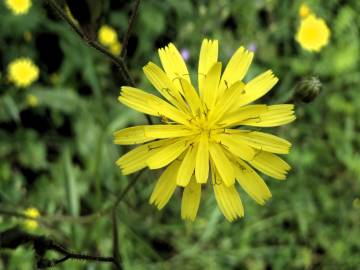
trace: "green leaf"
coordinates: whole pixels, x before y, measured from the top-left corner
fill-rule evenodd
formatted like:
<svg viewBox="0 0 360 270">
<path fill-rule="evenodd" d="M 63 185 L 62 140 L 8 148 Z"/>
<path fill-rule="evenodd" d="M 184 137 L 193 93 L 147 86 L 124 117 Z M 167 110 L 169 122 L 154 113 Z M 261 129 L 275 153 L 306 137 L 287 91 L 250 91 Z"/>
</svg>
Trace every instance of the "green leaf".
<svg viewBox="0 0 360 270">
<path fill-rule="evenodd" d="M 79 214 L 79 200 L 77 187 L 75 173 L 74 168 L 72 164 L 70 150 L 66 147 L 63 157 L 64 174 L 65 178 L 65 182 L 66 196 L 69 210 L 70 214 L 74 216 L 78 216 Z"/>
<path fill-rule="evenodd" d="M 16 103 L 13 98 L 9 95 L 6 95 L 0 99 L 0 119 L 7 120 L 10 118 L 12 120 L 16 122 L 20 122 L 19 109 Z"/>
<path fill-rule="evenodd" d="M 38 87 L 28 92 L 35 95 L 39 98 L 39 105 L 48 107 L 52 109 L 61 111 L 66 113 L 70 113 L 74 112 L 78 110 L 82 103 L 80 97 L 72 89 L 68 88 L 48 88 Z"/>
</svg>

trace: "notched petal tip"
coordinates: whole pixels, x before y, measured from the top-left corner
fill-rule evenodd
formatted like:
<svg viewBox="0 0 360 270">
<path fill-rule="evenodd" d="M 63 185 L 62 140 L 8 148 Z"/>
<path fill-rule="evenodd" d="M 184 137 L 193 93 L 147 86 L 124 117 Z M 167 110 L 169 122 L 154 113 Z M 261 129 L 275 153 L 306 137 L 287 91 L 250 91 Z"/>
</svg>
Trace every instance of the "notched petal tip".
<svg viewBox="0 0 360 270">
<path fill-rule="evenodd" d="M 142 68 L 145 73 L 145 70 L 149 69 L 154 65 L 155 65 L 152 61 L 148 61 Z"/>
</svg>

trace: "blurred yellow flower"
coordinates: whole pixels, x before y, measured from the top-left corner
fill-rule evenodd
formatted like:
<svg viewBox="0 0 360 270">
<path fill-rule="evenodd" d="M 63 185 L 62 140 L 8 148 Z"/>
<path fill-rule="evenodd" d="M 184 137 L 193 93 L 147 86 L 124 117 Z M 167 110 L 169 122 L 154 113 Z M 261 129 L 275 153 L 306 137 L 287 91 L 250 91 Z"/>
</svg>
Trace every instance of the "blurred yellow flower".
<svg viewBox="0 0 360 270">
<path fill-rule="evenodd" d="M 299 16 L 302 18 L 304 18 L 311 14 L 311 10 L 307 4 L 306 3 L 302 3 L 299 9 Z"/>
<path fill-rule="evenodd" d="M 31 0 L 5 0 L 5 3 L 6 5 L 14 14 L 19 15 L 27 13 L 30 8 L 32 4 Z"/>
<path fill-rule="evenodd" d="M 110 47 L 110 51 L 115 55 L 120 55 L 122 47 L 122 46 L 121 42 L 118 42 L 117 40 L 117 42 L 111 45 Z"/>
<path fill-rule="evenodd" d="M 26 103 L 31 107 L 36 107 L 39 103 L 38 97 L 34 95 L 30 94 L 26 96 Z"/>
<path fill-rule="evenodd" d="M 256 202 L 262 205 L 271 197 L 271 193 L 264 181 L 253 168 L 282 181 L 291 167 L 276 154 L 288 154 L 291 143 L 277 136 L 249 129 L 237 129 L 244 126 L 263 127 L 273 127 L 287 124 L 295 120 L 293 104 L 268 105 L 262 104 L 250 104 L 265 95 L 279 80 L 269 69 L 245 84 L 243 80 L 252 61 L 253 53 L 241 47 L 235 52 L 222 74 L 222 63 L 218 61 L 218 41 L 205 39 L 201 46 L 198 70 L 198 92 L 193 85 L 187 67 L 177 48 L 171 43 L 158 51 L 164 70 L 150 61 L 143 69 L 146 76 L 164 99 L 134 87 L 122 86 L 119 101 L 134 110 L 161 118 L 162 124 L 136 126 L 123 129 L 115 132 L 115 143 L 122 145 L 144 144 L 135 148 L 118 159 L 117 163 L 125 175 L 133 173 L 146 167 L 157 169 L 167 167 L 161 175 L 150 198 L 150 203 L 156 205 L 158 209 L 163 208 L 171 198 L 177 186 L 183 187 L 181 214 L 182 219 L 195 220 L 199 207 L 202 188 L 210 179 L 219 208 L 228 221 L 232 221 L 244 215 L 244 209 L 235 184 L 236 181 Z"/>
<path fill-rule="evenodd" d="M 26 229 L 31 230 L 35 230 L 38 226 L 38 221 L 34 220 L 34 218 L 38 218 L 40 216 L 40 212 L 35 208 L 28 208 L 24 211 L 24 215 L 32 219 L 27 219 L 24 221 L 24 225 Z"/>
<path fill-rule="evenodd" d="M 39 68 L 28 58 L 18 58 L 10 63 L 8 67 L 8 79 L 18 87 L 19 87 L 23 88 L 28 86 L 38 79 L 39 75 Z"/>
<path fill-rule="evenodd" d="M 323 19 L 318 18 L 314 15 L 310 15 L 301 21 L 299 29 L 296 35 L 296 39 L 299 43 L 305 50 L 314 51 L 318 52 L 322 48 L 328 44 L 330 36 L 330 30 Z"/>
<path fill-rule="evenodd" d="M 105 46 L 109 47 L 118 42 L 118 37 L 116 32 L 115 29 L 107 25 L 102 25 L 98 31 L 98 39 L 101 44 Z"/>
</svg>

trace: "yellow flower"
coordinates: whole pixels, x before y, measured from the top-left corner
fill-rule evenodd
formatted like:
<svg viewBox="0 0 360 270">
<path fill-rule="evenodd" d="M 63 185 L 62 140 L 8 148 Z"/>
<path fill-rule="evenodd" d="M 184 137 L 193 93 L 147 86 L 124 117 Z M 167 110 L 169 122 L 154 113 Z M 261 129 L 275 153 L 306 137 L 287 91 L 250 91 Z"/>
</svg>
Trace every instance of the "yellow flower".
<svg viewBox="0 0 360 270">
<path fill-rule="evenodd" d="M 19 15 L 27 13 L 30 8 L 32 4 L 31 0 L 6 0 L 5 3 L 6 5 L 14 14 Z"/>
<path fill-rule="evenodd" d="M 330 35 L 330 31 L 324 20 L 313 15 L 309 15 L 309 16 L 302 20 L 301 21 L 299 29 L 296 36 L 296 39 L 305 50 L 314 51 L 318 52 L 323 47 L 328 44 Z"/>
<path fill-rule="evenodd" d="M 270 134 L 239 127 L 269 127 L 280 126 L 292 122 L 295 118 L 292 104 L 273 105 L 249 104 L 265 95 L 279 81 L 269 69 L 246 83 L 242 82 L 252 61 L 253 53 L 241 47 L 236 51 L 222 73 L 222 63 L 218 61 L 218 40 L 205 40 L 201 45 L 198 73 L 198 92 L 192 84 L 189 73 L 184 61 L 175 46 L 171 43 L 158 51 L 164 71 L 151 61 L 143 69 L 146 76 L 163 98 L 147 93 L 142 90 L 127 86 L 122 86 L 119 101 L 125 105 L 140 112 L 161 118 L 163 124 L 145 125 L 126 128 L 115 132 L 115 144 L 128 145 L 144 143 L 122 156 L 117 162 L 125 176 L 143 168 L 158 169 L 168 166 L 161 175 L 150 198 L 150 203 L 156 205 L 160 210 L 169 201 L 177 186 L 184 187 L 182 198 L 181 215 L 183 219 L 195 220 L 199 206 L 202 188 L 210 179 L 219 208 L 228 220 L 232 221 L 244 215 L 244 209 L 235 185 L 237 181 L 244 190 L 257 202 L 262 205 L 271 197 L 271 193 L 263 180 L 253 168 L 279 180 L 285 179 L 290 166 L 276 154 L 288 154 L 291 145 L 288 141 Z"/>
<path fill-rule="evenodd" d="M 31 84 L 38 79 L 39 75 L 39 70 L 38 68 L 30 59 L 26 58 L 18 58 L 10 63 L 8 67 L 8 77 L 10 81 L 14 83 L 17 87 L 21 87 L 21 88 L 29 86 Z"/>
<path fill-rule="evenodd" d="M 34 219 L 39 217 L 40 215 L 39 211 L 35 208 L 28 208 L 24 211 L 24 215 L 25 215 L 31 219 L 26 219 L 24 222 L 24 226 L 29 230 L 35 230 L 38 226 L 38 222 L 35 220 Z"/>
<path fill-rule="evenodd" d="M 30 94 L 26 96 L 26 102 L 30 107 L 34 107 L 38 106 L 39 103 L 38 98 L 37 96 Z"/>
<path fill-rule="evenodd" d="M 117 41 L 117 42 L 111 45 L 110 47 L 110 51 L 115 55 L 120 55 L 122 47 L 122 44 L 121 43 Z"/>
<path fill-rule="evenodd" d="M 115 29 L 107 25 L 102 25 L 104 26 L 101 26 L 98 32 L 98 39 L 101 44 L 109 47 L 118 42 L 118 37 L 116 32 Z"/>
<path fill-rule="evenodd" d="M 299 16 L 302 18 L 304 18 L 311 14 L 311 10 L 307 4 L 306 3 L 302 3 L 299 9 Z"/>
</svg>

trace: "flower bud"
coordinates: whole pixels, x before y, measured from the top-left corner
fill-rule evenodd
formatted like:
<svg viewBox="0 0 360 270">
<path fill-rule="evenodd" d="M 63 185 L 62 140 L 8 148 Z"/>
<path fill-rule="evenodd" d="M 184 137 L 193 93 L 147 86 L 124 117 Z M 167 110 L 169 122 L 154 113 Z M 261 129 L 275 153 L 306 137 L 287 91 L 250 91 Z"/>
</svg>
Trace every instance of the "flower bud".
<svg viewBox="0 0 360 270">
<path fill-rule="evenodd" d="M 310 77 L 302 79 L 296 86 L 295 89 L 294 100 L 297 100 L 301 101 L 305 103 L 309 103 L 313 101 L 320 93 L 321 89 L 321 84 L 320 80 L 316 77 Z"/>
</svg>

